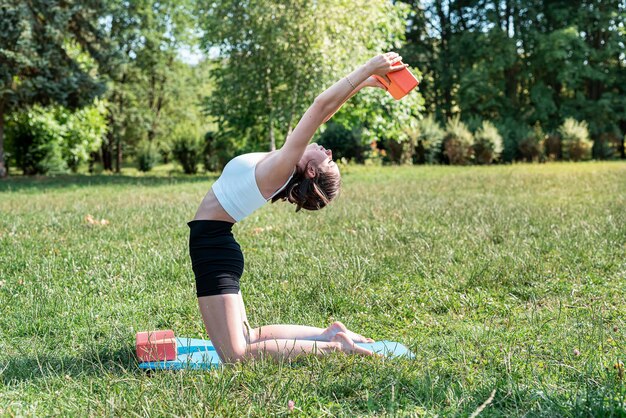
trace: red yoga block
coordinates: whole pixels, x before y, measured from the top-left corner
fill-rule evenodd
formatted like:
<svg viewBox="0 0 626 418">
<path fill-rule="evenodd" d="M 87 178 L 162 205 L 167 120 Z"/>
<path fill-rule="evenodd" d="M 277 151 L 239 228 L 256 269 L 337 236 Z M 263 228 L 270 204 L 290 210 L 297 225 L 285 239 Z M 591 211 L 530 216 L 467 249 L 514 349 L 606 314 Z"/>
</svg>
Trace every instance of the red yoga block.
<svg viewBox="0 0 626 418">
<path fill-rule="evenodd" d="M 177 354 L 176 339 L 172 330 L 158 330 L 154 331 L 138 332 L 136 335 L 136 352 L 137 356 L 141 362 L 162 361 L 167 361 L 176 359 Z"/>
<path fill-rule="evenodd" d="M 382 77 L 374 75 L 387 89 L 387 90 L 397 101 L 406 95 L 419 84 L 419 83 L 415 76 L 405 67 L 403 70 L 387 73 L 387 77 L 392 81 L 389 83 Z M 395 65 L 402 65 L 402 63 L 400 62 Z"/>
</svg>

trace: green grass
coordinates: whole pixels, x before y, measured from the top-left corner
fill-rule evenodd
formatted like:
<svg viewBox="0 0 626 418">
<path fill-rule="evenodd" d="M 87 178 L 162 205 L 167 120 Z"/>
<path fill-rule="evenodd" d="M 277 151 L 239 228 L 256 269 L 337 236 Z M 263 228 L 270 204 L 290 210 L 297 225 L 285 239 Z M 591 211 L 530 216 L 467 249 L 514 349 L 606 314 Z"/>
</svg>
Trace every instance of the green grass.
<svg viewBox="0 0 626 418">
<path fill-rule="evenodd" d="M 343 192 L 336 203 L 319 213 L 297 213 L 286 204 L 268 205 L 236 226 L 234 232 L 244 251 L 247 263 L 241 286 L 251 324 L 300 323 L 324 327 L 335 319 L 372 338 L 403 341 L 416 353 L 416 360 L 382 360 L 335 355 L 324 359 L 306 358 L 291 365 L 261 361 L 210 372 L 161 372 L 148 375 L 139 370 L 133 353 L 135 331 L 169 327 L 182 336 L 205 337 L 195 297 L 193 277 L 187 253 L 187 224 L 215 176 L 67 176 L 39 179 L 12 178 L 0 182 L 0 415 L 39 416 L 243 416 L 288 415 L 287 401 L 295 400 L 295 416 L 335 416 L 468 416 L 496 390 L 495 397 L 480 416 L 626 416 L 626 388 L 613 364 L 626 359 L 626 166 L 625 162 L 474 167 L 345 167 Z M 92 227 L 84 219 L 88 214 L 111 223 Z"/>
</svg>

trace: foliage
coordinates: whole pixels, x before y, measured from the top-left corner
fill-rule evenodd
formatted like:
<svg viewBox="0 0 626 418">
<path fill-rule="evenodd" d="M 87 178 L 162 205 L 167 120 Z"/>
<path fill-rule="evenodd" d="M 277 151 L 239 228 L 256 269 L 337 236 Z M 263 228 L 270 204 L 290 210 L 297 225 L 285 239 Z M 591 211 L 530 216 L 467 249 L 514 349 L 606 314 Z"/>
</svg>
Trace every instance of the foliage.
<svg viewBox="0 0 626 418">
<path fill-rule="evenodd" d="M 626 132 L 626 74 L 623 70 L 624 64 L 623 48 L 626 41 L 626 3 L 621 0 L 586 0 L 571 2 L 546 2 L 523 0 L 471 2 L 452 0 L 446 2 L 405 0 L 411 9 L 405 43 L 401 52 L 406 61 L 420 68 L 423 74 L 425 106 L 441 122 L 461 112 L 465 121 L 474 119 L 491 120 L 498 126 L 504 142 L 503 161 L 510 161 L 529 158 L 518 153 L 530 145 L 529 127 L 539 123 L 546 132 L 555 132 L 567 117 L 588 121 L 590 134 L 594 141 L 616 132 Z M 626 158 L 623 136 L 618 135 L 617 145 L 622 158 Z M 601 139 L 598 150 L 609 150 Z"/>
<path fill-rule="evenodd" d="M 561 137 L 563 158 L 567 160 L 579 161 L 585 159 L 589 159 L 591 156 L 591 149 L 593 144 L 589 138 L 588 124 L 584 121 L 579 122 L 572 118 L 567 118 L 558 130 Z"/>
<path fill-rule="evenodd" d="M 158 146 L 152 142 L 146 140 L 142 140 L 138 145 L 135 151 L 135 155 L 137 163 L 138 169 L 143 172 L 151 171 L 158 162 L 160 157 L 159 150 Z"/>
<path fill-rule="evenodd" d="M 183 132 L 176 137 L 173 141 L 172 148 L 172 155 L 177 162 L 181 164 L 183 171 L 187 174 L 197 174 L 198 166 L 203 160 L 203 152 L 205 148 L 204 142 L 200 136 L 189 132 Z"/>
<path fill-rule="evenodd" d="M 95 97 L 104 93 L 103 80 L 95 78 L 86 60 L 80 54 L 89 55 L 104 63 L 111 54 L 106 38 L 98 26 L 91 23 L 97 21 L 103 8 L 101 2 L 80 2 L 76 0 L 37 0 L 26 2 L 15 0 L 2 2 L 0 9 L 0 178 L 6 174 L 4 166 L 4 119 L 15 111 L 24 109 L 34 104 L 48 105 L 54 103 L 73 109 L 92 103 Z M 49 144 L 55 141 L 44 141 Z"/>
<path fill-rule="evenodd" d="M 217 118 L 219 129 L 233 141 L 243 140 L 253 149 L 275 149 L 294 127 L 298 119 L 321 91 L 373 55 L 385 50 L 398 48 L 403 37 L 406 6 L 381 0 L 372 2 L 343 0 L 314 2 L 299 0 L 287 5 L 273 1 L 248 3 L 244 6 L 236 0 L 201 1 L 199 20 L 204 31 L 203 46 L 206 51 L 215 46 L 220 50 L 219 65 L 213 74 L 217 87 L 206 101 L 207 112 Z M 340 122 L 351 130 L 356 124 Z M 370 140 L 364 130 L 364 141 Z M 365 115 L 357 115 L 361 121 Z"/>
<path fill-rule="evenodd" d="M 543 144 L 544 144 L 544 151 L 546 159 L 550 161 L 554 161 L 558 160 L 562 158 L 562 143 L 561 138 L 558 134 L 553 133 L 546 135 Z"/>
<path fill-rule="evenodd" d="M 612 159 L 618 156 L 622 142 L 624 137 L 618 129 L 612 132 L 605 132 L 598 135 L 593 142 L 592 155 L 594 159 L 605 160 Z"/>
<path fill-rule="evenodd" d="M 203 163 L 206 171 L 221 171 L 228 162 L 237 155 L 238 147 L 225 136 L 213 131 L 209 131 L 205 133 L 204 138 Z"/>
<path fill-rule="evenodd" d="M 342 108 L 333 118 L 339 122 L 354 129 L 363 128 L 361 132 L 362 141 L 363 145 L 374 142 L 379 142 L 387 145 L 388 149 L 393 155 L 388 156 L 393 162 L 410 161 L 416 143 L 401 145 L 405 142 L 413 142 L 409 133 L 415 129 L 423 109 L 423 99 L 418 90 L 413 91 L 400 100 L 396 100 L 389 94 L 382 90 L 376 89 L 367 89 L 360 92 L 358 96 L 354 98 L 352 102 Z M 419 71 L 412 69 L 411 71 L 419 77 Z"/>
<path fill-rule="evenodd" d="M 106 110 L 104 103 L 99 100 L 93 105 L 73 112 L 61 107 L 56 107 L 55 112 L 56 118 L 63 127 L 62 134 L 63 138 L 62 145 L 62 151 L 63 157 L 69 169 L 73 172 L 77 172 L 79 167 L 88 161 L 91 153 L 96 152 L 100 147 L 107 129 L 105 116 Z"/>
<path fill-rule="evenodd" d="M 161 140 L 157 142 L 157 149 L 161 159 L 163 163 L 167 164 L 170 160 L 172 157 L 172 145 L 170 141 L 166 140 Z"/>
<path fill-rule="evenodd" d="M 526 136 L 519 141 L 518 146 L 518 150 L 520 158 L 521 159 L 528 162 L 543 160 L 546 135 L 538 121 L 533 128 L 533 130 L 528 132 Z"/>
<path fill-rule="evenodd" d="M 499 159 L 503 149 L 503 145 L 502 138 L 494 124 L 488 121 L 483 121 L 481 126 L 476 131 L 474 134 L 474 141 L 472 145 L 472 151 L 475 161 L 479 164 L 490 164 L 494 161 Z"/>
<path fill-rule="evenodd" d="M 339 160 L 344 158 L 348 161 L 354 161 L 360 163 L 364 161 L 365 156 L 364 154 L 368 147 L 364 145 L 360 133 L 354 129 L 349 129 L 340 124 L 331 121 L 327 124 L 325 129 L 318 139 L 318 143 L 328 149 L 332 150 L 334 159 Z"/>
<path fill-rule="evenodd" d="M 107 75 L 110 80 L 107 98 L 110 132 L 102 149 L 104 166 L 108 170 L 114 170 L 113 161 L 115 157 L 115 171 L 120 170 L 124 145 L 134 145 L 143 140 L 160 141 L 170 137 L 168 130 L 172 117 L 178 124 L 187 124 L 188 120 L 176 110 L 183 108 L 188 112 L 201 113 L 196 103 L 191 103 L 198 94 L 198 85 L 204 81 L 196 77 L 191 83 L 189 75 L 194 72 L 190 66 L 179 62 L 177 56 L 181 49 L 193 46 L 196 38 L 194 4 L 191 0 L 166 0 L 162 1 L 140 0 L 129 2 L 125 0 L 107 1 L 107 18 L 104 27 L 115 48 L 120 52 L 111 63 Z"/>
<path fill-rule="evenodd" d="M 473 135 L 466 126 L 460 119 L 459 115 L 448 120 L 442 145 L 443 147 L 443 155 L 449 164 L 456 165 L 463 165 L 467 164 L 471 161 L 472 153 Z"/>
<path fill-rule="evenodd" d="M 67 166 L 62 157 L 63 127 L 55 117 L 54 112 L 38 106 L 26 111 L 13 112 L 9 118 L 7 125 L 7 143 L 16 164 L 26 175 L 56 173 L 67 171 Z"/>
<path fill-rule="evenodd" d="M 104 107 L 100 101 L 95 104 L 73 112 L 61 106 L 47 107 L 35 106 L 25 111 L 15 112 L 10 116 L 7 125 L 7 144 L 15 159 L 17 166 L 21 168 L 25 174 L 42 174 L 63 172 L 68 169 L 73 172 L 77 171 L 80 165 L 87 162 L 90 154 L 99 148 L 106 129 Z"/>
<path fill-rule="evenodd" d="M 509 162 L 525 158 L 520 155 L 520 145 L 533 136 L 533 129 L 525 123 L 520 121 L 516 118 L 510 117 L 505 118 L 494 123 L 503 139 L 503 149 L 501 157 L 502 161 Z"/>
<path fill-rule="evenodd" d="M 409 138 L 411 143 L 415 144 L 414 162 L 418 164 L 439 162 L 441 160 L 442 144 L 445 132 L 440 126 L 431 113 L 425 118 L 418 120 L 414 128 L 407 128 L 405 132 Z"/>
</svg>

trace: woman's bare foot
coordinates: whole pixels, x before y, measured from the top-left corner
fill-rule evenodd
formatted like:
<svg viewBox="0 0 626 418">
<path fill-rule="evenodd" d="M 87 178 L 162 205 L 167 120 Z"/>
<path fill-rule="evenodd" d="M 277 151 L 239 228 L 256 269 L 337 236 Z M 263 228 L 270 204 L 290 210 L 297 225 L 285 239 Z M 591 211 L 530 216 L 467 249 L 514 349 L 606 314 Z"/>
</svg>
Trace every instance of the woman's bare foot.
<svg viewBox="0 0 626 418">
<path fill-rule="evenodd" d="M 363 355 L 367 356 L 371 356 L 375 355 L 374 352 L 361 347 L 354 343 L 351 339 L 346 333 L 342 332 L 338 332 L 329 340 L 332 342 L 337 342 L 341 344 L 341 351 L 346 353 Z"/>
<path fill-rule="evenodd" d="M 347 329 L 347 327 L 342 323 L 338 321 L 334 321 L 324 332 L 324 340 L 331 341 L 334 336 L 339 333 L 343 333 L 354 342 L 363 343 L 370 343 L 374 342 L 374 340 L 355 333 Z"/>
</svg>

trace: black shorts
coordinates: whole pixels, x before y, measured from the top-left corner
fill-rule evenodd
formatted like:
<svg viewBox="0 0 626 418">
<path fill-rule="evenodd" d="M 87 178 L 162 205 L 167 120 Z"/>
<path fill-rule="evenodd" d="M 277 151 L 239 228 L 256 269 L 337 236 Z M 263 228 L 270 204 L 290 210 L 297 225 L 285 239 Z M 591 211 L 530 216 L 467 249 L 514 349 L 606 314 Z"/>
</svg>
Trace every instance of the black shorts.
<svg viewBox="0 0 626 418">
<path fill-rule="evenodd" d="M 234 238 L 232 232 L 233 223 L 224 221 L 206 220 L 195 220 L 187 223 L 190 229 L 189 250 L 196 282 L 196 292 L 198 297 L 223 294 L 237 294 L 240 289 L 239 282 L 244 270 L 244 258 L 240 247 Z"/>
</svg>

